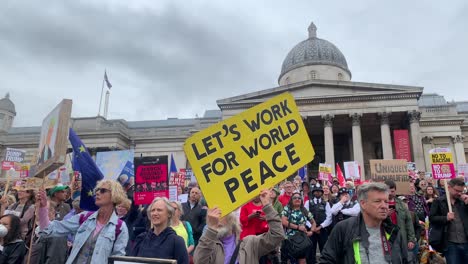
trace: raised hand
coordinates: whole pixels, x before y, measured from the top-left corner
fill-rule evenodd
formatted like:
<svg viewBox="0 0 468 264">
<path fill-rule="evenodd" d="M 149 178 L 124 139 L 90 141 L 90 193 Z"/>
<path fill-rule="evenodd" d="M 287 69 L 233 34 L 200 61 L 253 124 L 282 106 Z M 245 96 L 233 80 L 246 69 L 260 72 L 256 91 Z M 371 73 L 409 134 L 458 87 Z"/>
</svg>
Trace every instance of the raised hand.
<svg viewBox="0 0 468 264">
<path fill-rule="evenodd" d="M 267 189 L 263 190 L 262 190 L 260 194 L 260 199 L 263 206 L 265 206 L 271 203 L 270 196 L 270 194 L 271 190 Z"/>
<path fill-rule="evenodd" d="M 45 190 L 39 190 L 39 191 L 36 196 L 36 202 L 39 203 L 40 207 L 43 208 L 47 207 L 47 198 Z"/>
<path fill-rule="evenodd" d="M 221 217 L 221 210 L 217 207 L 213 207 L 215 208 L 208 209 L 207 214 L 207 218 L 206 223 L 207 221 L 207 226 L 213 229 L 215 229 L 217 230 L 219 226 L 219 222 Z"/>
</svg>

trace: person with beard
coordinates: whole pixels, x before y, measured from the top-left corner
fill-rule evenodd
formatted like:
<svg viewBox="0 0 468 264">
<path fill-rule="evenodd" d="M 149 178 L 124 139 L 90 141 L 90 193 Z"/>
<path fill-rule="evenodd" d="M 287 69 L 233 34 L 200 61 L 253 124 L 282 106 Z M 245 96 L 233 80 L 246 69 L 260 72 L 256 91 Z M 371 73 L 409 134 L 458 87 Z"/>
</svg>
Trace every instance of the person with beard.
<svg viewBox="0 0 468 264">
<path fill-rule="evenodd" d="M 178 264 L 189 264 L 189 259 L 185 243 L 183 238 L 177 235 L 177 233 L 170 227 L 172 219 L 175 215 L 175 211 L 167 198 L 159 197 L 154 199 L 148 208 L 148 217 L 152 225 L 152 229 L 141 234 L 136 238 L 134 247 L 130 254 L 132 256 L 150 258 L 170 259 L 177 260 Z"/>
<path fill-rule="evenodd" d="M 407 263 L 407 245 L 403 244 L 401 235 L 398 227 L 392 223 L 388 215 L 388 201 L 389 191 L 387 186 L 382 183 L 367 183 L 360 186 L 358 190 L 358 199 L 361 211 L 357 217 L 352 217 L 338 223 L 334 228 L 325 246 L 320 259 L 320 264 L 389 264 L 387 263 L 398 264 Z"/>
<path fill-rule="evenodd" d="M 466 263 L 468 256 L 468 195 L 463 193 L 465 184 L 463 178 L 453 178 L 448 183 L 448 191 L 444 197 L 437 198 L 432 205 L 429 218 L 432 232 L 437 230 L 440 235 L 437 242 L 435 238 L 430 244 L 439 251 L 443 252 L 448 264 Z M 452 205 L 452 210 L 450 213 L 448 206 L 448 201 L 447 196 L 450 196 L 450 202 Z"/>
<path fill-rule="evenodd" d="M 279 215 L 272 206 L 270 200 L 270 190 L 263 190 L 260 194 L 260 200 L 263 207 L 262 209 L 269 226 L 268 232 L 258 235 L 253 235 L 247 236 L 242 240 L 239 239 L 241 229 L 239 221 L 235 213 L 231 213 L 221 218 L 221 210 L 217 207 L 208 209 L 207 222 L 208 227 L 200 239 L 194 255 L 194 263 L 213 264 L 225 264 L 237 259 L 237 264 L 249 264 L 258 263 L 260 258 L 278 248 L 284 238 L 284 234 Z"/>
</svg>

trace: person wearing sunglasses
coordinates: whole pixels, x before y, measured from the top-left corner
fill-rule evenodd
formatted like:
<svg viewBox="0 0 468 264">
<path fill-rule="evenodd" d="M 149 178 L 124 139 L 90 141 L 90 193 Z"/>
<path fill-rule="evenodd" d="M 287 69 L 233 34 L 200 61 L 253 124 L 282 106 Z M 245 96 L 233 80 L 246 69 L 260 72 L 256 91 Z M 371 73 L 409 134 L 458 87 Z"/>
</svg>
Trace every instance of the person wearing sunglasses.
<svg viewBox="0 0 468 264">
<path fill-rule="evenodd" d="M 110 180 L 99 181 L 94 191 L 95 195 L 95 204 L 100 208 L 95 212 L 85 212 L 75 215 L 68 219 L 60 221 L 49 221 L 47 203 L 47 198 L 44 190 L 40 191 L 37 198 L 40 206 L 39 213 L 39 219 L 41 232 L 41 236 L 48 237 L 57 237 L 66 236 L 70 234 L 75 235 L 75 239 L 67 264 L 78 263 L 108 263 L 108 256 L 123 256 L 128 242 L 128 230 L 125 222 L 119 219 L 115 212 L 116 205 L 121 204 L 127 197 L 122 187 L 119 182 Z"/>
<path fill-rule="evenodd" d="M 316 224 L 312 215 L 304 206 L 303 198 L 299 192 L 294 192 L 288 204 L 284 208 L 282 214 L 282 224 L 285 229 L 286 238 L 289 239 L 293 237 L 297 232 L 304 232 L 309 238 L 313 235 L 313 231 L 311 231 L 316 229 Z M 299 257 L 295 259 L 291 256 L 285 247 L 283 246 L 281 250 L 281 257 L 282 263 L 286 263 L 288 259 L 293 263 L 296 261 L 300 264 L 306 264 L 306 255 Z"/>
</svg>

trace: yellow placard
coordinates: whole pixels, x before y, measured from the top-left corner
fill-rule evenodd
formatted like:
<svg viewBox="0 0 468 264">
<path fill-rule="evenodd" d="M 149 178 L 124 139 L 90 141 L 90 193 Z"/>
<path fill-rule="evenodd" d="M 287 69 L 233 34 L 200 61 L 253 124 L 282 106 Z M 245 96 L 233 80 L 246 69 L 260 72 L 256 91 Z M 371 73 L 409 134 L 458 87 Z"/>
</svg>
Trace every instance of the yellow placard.
<svg viewBox="0 0 468 264">
<path fill-rule="evenodd" d="M 327 164 L 325 164 L 321 163 L 320 165 L 319 163 L 319 172 L 326 173 L 332 173 L 332 169 L 331 165 Z"/>
<path fill-rule="evenodd" d="M 449 163 L 453 163 L 453 160 L 452 153 L 448 152 L 442 152 L 438 153 L 431 153 L 431 163 L 434 164 L 440 164 Z"/>
<path fill-rule="evenodd" d="M 218 206 L 224 215 L 228 214 L 258 195 L 262 189 L 269 188 L 286 178 L 294 174 L 303 166 L 312 160 L 315 153 L 308 134 L 298 110 L 293 96 L 288 93 L 284 93 L 235 116 L 221 122 L 193 135 L 185 142 L 184 149 L 199 185 L 207 202 L 210 207 Z"/>
</svg>

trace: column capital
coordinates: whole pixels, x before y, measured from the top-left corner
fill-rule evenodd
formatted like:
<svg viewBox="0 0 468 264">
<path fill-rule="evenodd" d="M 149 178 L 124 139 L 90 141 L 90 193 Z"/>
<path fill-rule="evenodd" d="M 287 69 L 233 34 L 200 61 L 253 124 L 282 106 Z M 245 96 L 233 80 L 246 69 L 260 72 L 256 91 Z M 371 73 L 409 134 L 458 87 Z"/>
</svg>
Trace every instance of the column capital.
<svg viewBox="0 0 468 264">
<path fill-rule="evenodd" d="M 454 144 L 457 143 L 463 143 L 464 141 L 465 136 L 461 135 L 455 135 L 457 136 L 452 136 L 452 140 Z"/>
<path fill-rule="evenodd" d="M 361 123 L 362 113 L 352 113 L 354 114 L 350 114 L 350 116 L 352 119 L 352 126 L 360 126 Z"/>
<path fill-rule="evenodd" d="M 407 112 L 409 119 L 410 123 L 419 123 L 419 122 L 421 118 L 421 112 L 414 110 L 412 111 L 408 111 L 408 114 Z"/>
<path fill-rule="evenodd" d="M 381 125 L 387 125 L 389 124 L 389 120 L 390 118 L 391 112 L 379 112 L 378 115 L 379 116 L 381 121 Z"/>
<path fill-rule="evenodd" d="M 334 115 L 330 114 L 325 114 L 327 115 L 322 115 L 322 119 L 324 120 L 324 126 L 327 127 L 332 127 L 333 123 Z"/>
<path fill-rule="evenodd" d="M 422 138 L 422 143 L 425 144 L 432 144 L 433 140 L 433 137 L 431 136 L 426 136 Z"/>
</svg>

